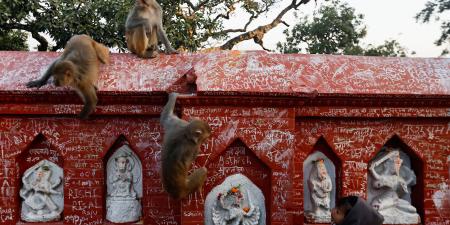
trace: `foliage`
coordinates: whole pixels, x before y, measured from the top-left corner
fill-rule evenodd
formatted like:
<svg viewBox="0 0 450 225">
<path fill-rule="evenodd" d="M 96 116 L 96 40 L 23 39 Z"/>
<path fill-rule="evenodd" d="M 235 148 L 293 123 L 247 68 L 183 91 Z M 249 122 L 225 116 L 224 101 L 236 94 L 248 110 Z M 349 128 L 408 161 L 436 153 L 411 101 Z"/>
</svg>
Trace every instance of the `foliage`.
<svg viewBox="0 0 450 225">
<path fill-rule="evenodd" d="M 450 0 L 431 0 L 426 3 L 424 9 L 415 16 L 416 20 L 425 23 L 430 22 L 430 19 L 434 16 L 436 21 L 443 19 L 438 15 L 442 15 L 444 12 L 448 12 L 450 8 Z M 442 46 L 445 42 L 450 46 L 450 20 L 442 20 L 441 27 L 442 33 L 439 39 L 434 43 L 438 46 Z M 445 49 L 442 53 L 444 55 L 449 53 L 449 49 Z"/>
<path fill-rule="evenodd" d="M 11 31 L 0 31 L 0 50 L 20 50 L 24 51 L 28 50 L 28 46 L 26 42 L 27 40 L 27 34 L 23 32 L 13 30 Z"/>
<path fill-rule="evenodd" d="M 382 56 L 401 57 L 405 57 L 406 55 L 406 50 L 395 40 L 391 40 L 389 41 L 385 41 L 385 43 L 381 45 L 377 46 L 368 45 L 370 46 L 359 55 L 374 56 Z"/>
<path fill-rule="evenodd" d="M 376 47 L 371 45 L 366 49 L 360 46 L 360 40 L 367 35 L 365 24 L 363 23 L 364 15 L 356 13 L 354 8 L 350 7 L 347 3 L 343 3 L 338 0 L 334 0 L 321 6 L 315 14 L 310 18 L 306 16 L 298 19 L 298 22 L 291 30 L 287 29 L 283 32 L 286 36 L 286 42 L 279 42 L 277 45 L 278 50 L 284 53 L 293 53 L 304 52 L 314 54 L 335 54 L 358 55 L 383 56 L 406 56 L 405 49 L 401 47 L 399 43 L 395 40 L 387 41 L 382 45 Z"/>
<path fill-rule="evenodd" d="M 38 50 L 48 50 L 48 41 L 40 33 L 47 33 L 56 43 L 52 50 L 62 49 L 70 37 L 76 34 L 87 34 L 91 36 L 95 39 L 109 46 L 113 46 L 124 47 L 124 41 L 123 35 L 124 31 L 124 24 L 128 9 L 131 5 L 130 1 L 124 0 L 94 0 L 90 1 L 80 0 L 35 0 L 29 1 L 14 0 L 4 1 L 0 4 L 0 9 L 3 13 L 0 17 L 0 28 L 7 30 L 10 29 L 18 29 L 30 32 L 35 39 L 40 43 Z"/>
<path fill-rule="evenodd" d="M 301 52 L 302 49 L 309 53 L 342 54 L 353 50 L 358 46 L 359 40 L 366 35 L 366 29 L 363 23 L 363 14 L 356 14 L 354 9 L 345 3 L 341 3 L 337 0 L 335 0 L 328 4 L 322 5 L 312 19 L 307 17 L 299 18 L 298 22 L 290 32 L 288 29 L 284 31 L 287 37 L 287 42 L 283 43 L 278 43 L 278 49 L 283 52 L 288 53 Z"/>
<path fill-rule="evenodd" d="M 51 50 L 62 49 L 69 38 L 76 34 L 88 34 L 98 41 L 110 47 L 116 47 L 121 50 L 126 48 L 124 37 L 124 24 L 128 12 L 134 3 L 134 0 L 33 0 L 29 1 L 17 0 L 0 1 L 0 30 L 11 30 L 15 29 L 30 32 L 33 38 L 39 42 L 38 50 L 44 51 L 50 49 L 48 40 L 42 34 L 48 34 L 55 43 Z M 242 40 L 246 40 L 257 37 L 251 30 L 247 30 L 248 26 L 257 18 L 275 7 L 279 0 L 201 0 L 194 2 L 187 0 L 160 0 L 159 3 L 164 10 L 163 22 L 169 38 L 173 43 L 174 47 L 193 51 L 208 46 L 208 41 L 213 40 L 225 41 L 231 34 L 240 33 Z M 244 12 L 248 15 L 246 24 L 243 28 L 229 29 L 224 29 L 224 21 L 229 20 L 237 10 Z M 292 6 L 288 10 L 295 8 L 302 4 L 306 4 L 310 0 L 292 0 Z M 232 48 L 237 42 L 228 42 L 227 48 Z M 276 17 L 276 24 L 280 23 L 281 18 Z M 263 33 L 274 27 L 267 27 Z M 250 34 L 246 36 L 242 34 Z"/>
</svg>

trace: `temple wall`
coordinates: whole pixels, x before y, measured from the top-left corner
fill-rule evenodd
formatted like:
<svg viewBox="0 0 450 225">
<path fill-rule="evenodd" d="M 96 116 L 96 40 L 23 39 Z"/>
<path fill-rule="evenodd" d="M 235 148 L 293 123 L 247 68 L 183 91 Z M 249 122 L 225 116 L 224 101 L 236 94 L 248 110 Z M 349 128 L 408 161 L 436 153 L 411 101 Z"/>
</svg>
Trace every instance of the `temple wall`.
<svg viewBox="0 0 450 225">
<path fill-rule="evenodd" d="M 59 220 L 40 224 L 66 224 L 83 225 L 114 224 L 106 220 L 109 174 L 114 174 L 115 152 L 125 145 L 132 153 L 134 162 L 127 161 L 132 166 L 142 167 L 132 171 L 133 181 L 143 185 L 137 196 L 142 208 L 140 224 L 161 225 L 191 225 L 215 223 L 222 215 L 215 209 L 205 209 L 205 205 L 218 205 L 217 200 L 236 190 L 255 211 L 252 224 L 291 225 L 331 224 L 312 220 L 306 213 L 304 206 L 310 210 L 314 198 L 305 195 L 304 189 L 315 177 L 304 174 L 304 168 L 313 169 L 308 163 L 322 161 L 331 180 L 332 187 L 328 193 L 331 207 L 340 196 L 356 195 L 369 199 L 370 168 L 384 148 L 400 149 L 403 162 L 415 179 L 402 188 L 408 193 L 407 199 L 421 217 L 416 224 L 439 225 L 450 225 L 450 69 L 450 59 L 409 59 L 311 55 L 287 55 L 232 51 L 220 53 L 161 56 L 158 60 L 141 60 L 126 54 L 113 54 L 111 67 L 101 69 L 98 94 L 99 100 L 95 113 L 86 121 L 76 117 L 82 107 L 79 97 L 69 88 L 56 88 L 48 85 L 39 90 L 26 88 L 24 84 L 32 78 L 37 77 L 57 55 L 53 53 L 0 52 L 0 128 L 0 225 L 37 224 L 22 220 L 24 196 L 31 196 L 29 190 L 39 172 L 26 172 L 41 162 L 51 161 L 46 167 L 40 167 L 40 175 L 57 166 L 63 169 L 61 187 L 56 182 L 58 177 L 52 177 L 52 189 L 63 198 L 63 208 Z M 163 133 L 159 121 L 159 115 L 167 99 L 167 92 L 173 91 L 189 94 L 177 100 L 176 113 L 185 119 L 196 117 L 206 121 L 212 127 L 212 135 L 203 146 L 193 168 L 205 166 L 208 170 L 208 177 L 202 190 L 181 201 L 172 200 L 163 190 L 159 175 Z M 13 60 L 31 62 L 24 67 Z M 189 82 L 188 75 L 197 78 L 196 83 Z M 229 190 L 224 195 L 210 196 L 224 190 Z M 241 185 L 248 190 L 232 189 Z"/>
<path fill-rule="evenodd" d="M 203 224 L 204 199 L 209 191 L 228 176 L 238 173 L 244 174 L 264 192 L 267 215 L 267 224 L 305 224 L 303 210 L 303 162 L 313 151 L 320 151 L 333 161 L 336 167 L 336 197 L 353 194 L 367 198 L 368 163 L 385 144 L 402 148 L 410 157 L 417 177 L 417 183 L 412 192 L 412 202 L 425 224 L 447 224 L 450 219 L 449 196 L 449 180 L 450 160 L 449 156 L 450 124 L 448 118 L 386 118 L 296 116 L 305 109 L 258 107 L 185 106 L 181 110 L 184 118 L 197 117 L 208 121 L 214 134 L 202 148 L 201 153 L 194 166 L 207 166 L 208 178 L 203 189 L 180 202 L 172 200 L 163 191 L 159 177 L 160 153 L 162 134 L 157 115 L 133 117 L 113 116 L 98 116 L 88 121 L 68 117 L 18 116 L 1 115 L 0 124 L 1 161 L 0 222 L 4 224 L 17 224 L 20 220 L 20 202 L 19 191 L 22 185 L 21 178 L 23 172 L 35 162 L 46 159 L 60 165 L 64 171 L 64 208 L 62 221 L 66 224 L 103 224 L 105 220 L 105 178 L 106 156 L 125 143 L 137 154 L 142 162 L 143 184 L 142 215 L 144 224 Z"/>
</svg>

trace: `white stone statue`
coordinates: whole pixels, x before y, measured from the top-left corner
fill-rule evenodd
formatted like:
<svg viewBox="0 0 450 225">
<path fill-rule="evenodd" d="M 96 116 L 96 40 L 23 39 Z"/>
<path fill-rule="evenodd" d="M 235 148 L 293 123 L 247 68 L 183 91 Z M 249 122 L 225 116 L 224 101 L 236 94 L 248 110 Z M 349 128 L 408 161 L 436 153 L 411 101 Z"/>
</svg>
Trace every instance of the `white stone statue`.
<svg viewBox="0 0 450 225">
<path fill-rule="evenodd" d="M 20 191 L 20 196 L 24 199 L 22 203 L 21 216 L 22 220 L 29 222 L 45 222 L 59 220 L 64 207 L 63 196 L 63 187 L 62 183 L 63 175 L 63 170 L 56 164 L 47 160 L 43 160 L 32 167 L 26 170 L 22 178 L 23 185 Z"/>
<path fill-rule="evenodd" d="M 312 162 L 314 164 L 311 171 L 308 181 L 308 186 L 310 191 L 310 195 L 312 206 L 312 210 L 306 216 L 311 220 L 315 222 L 329 222 L 331 219 L 330 194 L 332 190 L 332 182 L 327 170 L 325 166 L 324 159 L 320 158 Z"/>
<path fill-rule="evenodd" d="M 304 200 L 303 204 L 304 208 L 304 214 L 307 222 L 312 223 L 331 223 L 331 208 L 335 207 L 336 185 L 336 170 L 332 160 L 328 158 L 325 154 L 320 151 L 314 151 L 303 161 L 303 192 Z"/>
<path fill-rule="evenodd" d="M 141 203 L 140 199 L 142 198 L 142 170 L 141 164 L 138 158 L 128 146 L 124 145 L 113 154 L 108 161 L 107 166 L 107 197 L 106 202 L 107 212 L 106 219 L 112 222 L 118 223 L 135 222 L 139 220 L 141 216 Z"/>
<path fill-rule="evenodd" d="M 229 177 L 221 184 L 215 187 L 207 196 L 205 206 L 205 225 L 266 225 L 266 215 L 264 201 L 264 196 L 259 188 L 255 185 L 246 177 L 240 174 L 236 174 Z"/>
<path fill-rule="evenodd" d="M 416 211 L 415 207 L 410 204 L 410 186 L 415 185 L 416 177 L 413 171 L 407 166 L 405 166 L 404 161 L 401 156 L 402 153 L 408 161 L 407 155 L 403 153 L 398 149 L 392 148 L 384 148 L 371 164 L 369 169 L 372 180 L 369 185 L 369 201 L 373 207 L 379 211 L 384 217 L 384 223 L 391 224 L 416 224 L 420 222 L 420 217 Z"/>
</svg>

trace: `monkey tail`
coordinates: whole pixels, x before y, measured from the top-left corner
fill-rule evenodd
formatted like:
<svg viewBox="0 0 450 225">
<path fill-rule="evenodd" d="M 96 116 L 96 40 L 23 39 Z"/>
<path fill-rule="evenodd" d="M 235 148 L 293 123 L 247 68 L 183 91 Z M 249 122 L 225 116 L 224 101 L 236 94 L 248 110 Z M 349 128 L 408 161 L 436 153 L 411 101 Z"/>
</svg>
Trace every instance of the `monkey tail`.
<svg viewBox="0 0 450 225">
<path fill-rule="evenodd" d="M 105 46 L 102 44 L 98 43 L 94 41 L 92 43 L 97 55 L 97 58 L 104 64 L 109 64 L 110 57 L 109 53 L 109 49 Z"/>
</svg>

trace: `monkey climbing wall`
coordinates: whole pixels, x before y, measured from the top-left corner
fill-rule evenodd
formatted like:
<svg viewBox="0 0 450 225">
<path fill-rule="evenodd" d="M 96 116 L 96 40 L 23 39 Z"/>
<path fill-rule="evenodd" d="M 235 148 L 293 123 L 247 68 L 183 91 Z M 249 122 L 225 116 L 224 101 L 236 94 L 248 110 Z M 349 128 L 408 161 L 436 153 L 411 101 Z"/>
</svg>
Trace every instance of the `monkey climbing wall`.
<svg viewBox="0 0 450 225">
<path fill-rule="evenodd" d="M 250 180 L 232 184 L 257 187 L 242 193 L 245 201 L 251 202 L 248 196 L 253 196 L 253 204 L 265 212 L 257 214 L 260 224 L 285 225 L 317 224 L 304 213 L 304 189 L 303 163 L 314 151 L 326 155 L 335 168 L 333 200 L 351 193 L 368 198 L 370 167 L 379 152 L 386 148 L 400 149 L 410 162 L 410 169 L 416 176 L 415 184 L 410 186 L 410 204 L 415 208 L 421 220 L 414 224 L 450 225 L 450 59 L 392 58 L 319 55 L 286 55 L 261 52 L 217 51 L 219 52 L 173 55 L 160 55 L 157 59 L 143 60 L 129 54 L 112 54 L 111 65 L 101 67 L 98 85 L 99 105 L 89 120 L 81 120 L 76 117 L 82 106 L 80 99 L 71 88 L 56 88 L 51 83 L 39 89 L 27 89 L 25 83 L 40 76 L 59 53 L 17 52 L 0 52 L 0 224 L 32 224 L 21 218 L 24 196 L 33 197 L 28 181 L 34 176 L 25 177 L 25 172 L 44 159 L 63 169 L 61 188 L 64 205 L 59 219 L 45 224 L 74 224 L 79 225 L 114 224 L 106 220 L 107 172 L 106 162 L 116 150 L 126 145 L 141 168 L 142 185 L 141 216 L 137 223 L 161 225 L 184 224 L 211 224 L 205 218 L 219 218 L 220 214 L 206 215 L 205 204 L 208 193 L 227 182 L 226 178 L 237 174 Z M 167 92 L 173 91 L 187 94 L 177 100 L 177 112 L 185 119 L 197 117 L 208 122 L 213 130 L 212 136 L 202 147 L 194 167 L 207 166 L 208 178 L 202 190 L 181 201 L 173 201 L 162 189 L 159 173 L 163 132 L 159 123 L 159 114 L 167 99 Z"/>
</svg>

